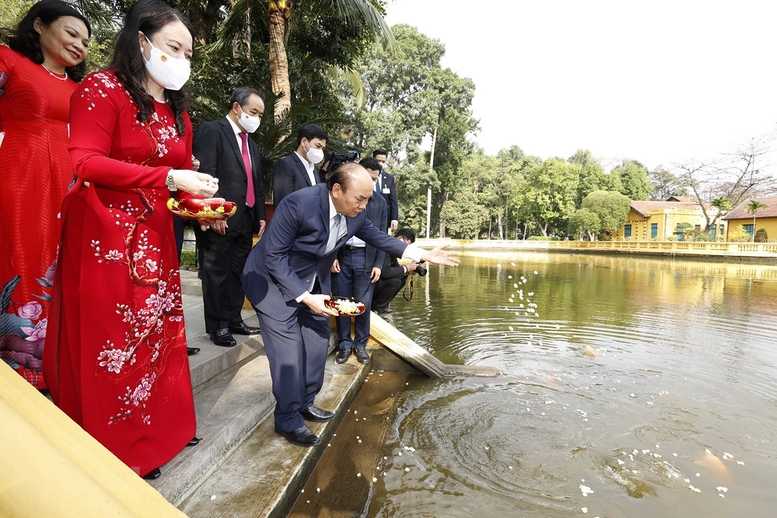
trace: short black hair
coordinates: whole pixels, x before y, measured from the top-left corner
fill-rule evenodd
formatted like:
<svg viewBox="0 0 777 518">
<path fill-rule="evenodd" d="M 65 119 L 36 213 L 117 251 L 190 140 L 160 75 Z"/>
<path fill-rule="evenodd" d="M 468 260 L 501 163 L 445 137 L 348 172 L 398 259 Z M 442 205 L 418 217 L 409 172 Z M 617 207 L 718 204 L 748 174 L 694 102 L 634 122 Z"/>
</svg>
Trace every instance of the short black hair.
<svg viewBox="0 0 777 518">
<path fill-rule="evenodd" d="M 381 167 L 379 163 L 373 158 L 364 158 L 358 163 L 366 169 L 369 169 L 377 171 L 381 171 Z"/>
<path fill-rule="evenodd" d="M 375 149 L 372 154 L 372 158 L 376 158 L 379 155 L 385 155 L 387 158 L 388 156 L 387 150 L 379 148 L 377 149 Z"/>
<path fill-rule="evenodd" d="M 232 94 L 229 103 L 229 110 L 236 101 L 240 107 L 244 106 L 250 99 L 251 95 L 255 95 L 261 98 L 260 93 L 256 90 L 252 88 L 248 87 L 237 87 Z"/>
<path fill-rule="evenodd" d="M 326 132 L 319 126 L 315 124 L 309 123 L 300 127 L 298 131 L 297 140 L 297 146 L 301 145 L 301 140 L 304 138 L 309 141 L 315 138 L 318 138 L 322 140 L 328 140 L 328 136 Z"/>
<path fill-rule="evenodd" d="M 58 19 L 64 17 L 74 17 L 80 20 L 85 24 L 89 37 L 91 37 L 91 26 L 86 17 L 71 6 L 59 0 L 42 0 L 33 5 L 16 27 L 8 43 L 9 47 L 18 52 L 37 64 L 42 64 L 44 60 L 38 34 L 34 27 L 35 19 L 39 18 L 45 26 L 49 26 Z M 84 59 L 78 65 L 64 68 L 68 75 L 74 82 L 80 82 L 86 74 L 86 64 Z"/>
<path fill-rule="evenodd" d="M 395 237 L 400 238 L 398 237 L 403 237 L 411 243 L 415 243 L 416 237 L 415 232 L 410 228 L 402 228 L 395 233 Z"/>
</svg>

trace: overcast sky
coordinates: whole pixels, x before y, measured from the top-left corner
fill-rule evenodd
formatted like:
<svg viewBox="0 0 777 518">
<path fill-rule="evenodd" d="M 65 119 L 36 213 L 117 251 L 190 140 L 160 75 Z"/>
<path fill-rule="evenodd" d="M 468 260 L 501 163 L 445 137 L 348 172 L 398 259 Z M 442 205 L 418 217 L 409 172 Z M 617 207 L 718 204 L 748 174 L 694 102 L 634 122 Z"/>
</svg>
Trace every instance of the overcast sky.
<svg viewBox="0 0 777 518">
<path fill-rule="evenodd" d="M 579 148 L 588 148 L 608 169 L 624 157 L 639 160 L 650 169 L 694 158 L 705 159 L 737 149 L 738 145 L 777 129 L 777 3 L 773 0 L 702 1 L 690 0 L 660 1 L 516 0 L 467 1 L 461 0 L 389 0 L 386 17 L 390 25 L 405 23 L 442 42 L 447 49 L 441 65 L 473 80 L 476 86 L 473 110 L 482 130 L 473 138 L 489 155 L 516 144 L 528 154 L 546 158 L 553 156 L 569 157 Z"/>
</svg>

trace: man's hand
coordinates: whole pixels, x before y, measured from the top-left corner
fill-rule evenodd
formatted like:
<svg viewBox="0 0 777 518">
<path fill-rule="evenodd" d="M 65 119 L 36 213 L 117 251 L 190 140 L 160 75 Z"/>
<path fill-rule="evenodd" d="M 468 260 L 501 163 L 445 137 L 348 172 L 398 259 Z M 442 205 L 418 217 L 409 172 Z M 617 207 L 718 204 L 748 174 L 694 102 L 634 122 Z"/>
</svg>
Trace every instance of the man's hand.
<svg viewBox="0 0 777 518">
<path fill-rule="evenodd" d="M 328 308 L 324 305 L 324 301 L 331 299 L 328 295 L 320 294 L 310 294 L 301 301 L 305 304 L 316 314 L 332 316 L 340 316 L 335 310 Z"/>
<path fill-rule="evenodd" d="M 420 263 L 414 262 L 416 261 L 411 261 L 405 265 L 407 275 L 414 275 L 416 274 L 416 270 L 419 264 Z"/>
<path fill-rule="evenodd" d="M 459 256 L 458 252 L 448 252 L 444 250 L 450 245 L 448 243 L 437 247 L 430 251 L 425 251 L 420 258 L 431 263 L 449 266 L 459 266 L 460 260 L 455 256 Z"/>
<path fill-rule="evenodd" d="M 398 221 L 396 220 L 391 220 L 390 225 L 390 231 L 392 234 L 397 230 L 398 226 Z"/>
<path fill-rule="evenodd" d="M 257 234 L 257 238 L 261 238 L 265 231 L 267 226 L 267 224 L 265 220 L 260 220 L 259 223 L 260 228 L 258 233 Z"/>
<path fill-rule="evenodd" d="M 370 281 L 371 283 L 375 283 L 380 279 L 381 273 L 381 269 L 376 267 L 373 267 L 371 271 Z"/>
<path fill-rule="evenodd" d="M 228 226 L 225 220 L 197 219 L 201 229 L 204 232 L 212 228 L 217 234 L 221 235 L 225 235 L 226 229 Z"/>
<path fill-rule="evenodd" d="M 330 270 L 331 273 L 339 273 L 342 271 L 341 270 L 338 259 L 335 259 Z"/>
</svg>

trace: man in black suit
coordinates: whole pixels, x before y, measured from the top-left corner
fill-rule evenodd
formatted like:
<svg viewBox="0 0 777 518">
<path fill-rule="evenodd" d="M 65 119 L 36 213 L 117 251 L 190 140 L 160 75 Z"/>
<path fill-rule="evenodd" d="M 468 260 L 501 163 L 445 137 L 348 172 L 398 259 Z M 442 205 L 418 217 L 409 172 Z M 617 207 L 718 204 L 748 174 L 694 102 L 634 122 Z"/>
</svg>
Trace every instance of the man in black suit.
<svg viewBox="0 0 777 518">
<path fill-rule="evenodd" d="M 339 349 L 336 358 L 338 364 L 345 363 L 353 351 L 359 363 L 366 364 L 370 363 L 370 357 L 366 350 L 366 343 L 369 336 L 372 293 L 376 282 L 380 279 L 385 253 L 354 235 L 342 248 L 332 268 L 332 277 L 333 295 L 337 297 L 351 297 L 366 304 L 366 309 L 363 314 L 354 317 L 354 337 L 351 339 L 351 317 L 340 317 L 336 319 Z M 373 194 L 368 201 L 365 211 L 369 221 L 382 232 L 386 232 L 386 204 L 382 196 Z M 375 183 L 380 173 L 380 166 L 373 158 L 366 158 L 359 163 L 365 168 Z"/>
<path fill-rule="evenodd" d="M 254 233 L 262 236 L 266 226 L 260 155 L 258 146 L 248 135 L 257 129 L 264 111 L 264 104 L 257 91 L 246 87 L 240 87 L 231 95 L 229 112 L 226 117 L 215 121 L 200 123 L 193 137 L 193 151 L 200 161 L 200 170 L 219 179 L 219 189 L 215 195 L 236 203 L 237 211 L 229 220 L 211 222 L 211 227 L 195 227 L 195 233 L 202 260 L 202 284 L 206 330 L 216 345 L 228 347 L 237 345 L 232 333 L 247 335 L 259 333 L 259 329 L 245 324 L 240 314 L 244 298 L 240 277 L 251 247 Z"/>
<path fill-rule="evenodd" d="M 376 312 L 379 316 L 383 316 L 391 312 L 390 305 L 391 302 L 405 285 L 408 275 L 416 275 L 417 262 L 409 262 L 405 265 L 400 265 L 397 257 L 385 254 L 384 261 L 381 271 L 381 275 L 375 286 L 372 298 L 372 310 Z M 395 237 L 406 244 L 413 244 L 415 241 L 415 234 L 411 228 L 403 228 L 396 232 Z"/>
<path fill-rule="evenodd" d="M 395 232 L 398 226 L 398 201 L 395 180 L 393 175 L 385 171 L 385 167 L 387 160 L 387 151 L 384 149 L 377 149 L 373 151 L 372 157 L 380 164 L 381 169 L 381 173 L 377 182 L 376 187 L 377 192 L 382 194 L 387 204 L 387 227 L 390 232 Z"/>
<path fill-rule="evenodd" d="M 340 248 L 354 235 L 385 252 L 414 259 L 455 266 L 459 263 L 440 247 L 430 251 L 407 245 L 377 229 L 368 221 L 363 211 L 374 190 L 374 183 L 364 168 L 355 163 L 345 163 L 325 183 L 299 190 L 286 197 L 278 206 L 265 236 L 251 252 L 245 266 L 242 278 L 243 287 L 258 315 L 270 368 L 276 405 L 274 416 L 275 430 L 289 441 L 300 446 L 312 446 L 321 442 L 303 421 L 329 421 L 335 414 L 314 406 L 314 400 L 323 385 L 325 363 L 330 332 L 330 316 L 338 315 L 324 304 L 330 298 L 331 276 L 330 270 Z"/>
<path fill-rule="evenodd" d="M 320 127 L 314 124 L 305 124 L 299 128 L 297 138 L 298 147 L 294 153 L 280 160 L 274 165 L 272 174 L 273 202 L 276 208 L 282 199 L 288 195 L 300 189 L 321 183 L 320 172 L 315 166 L 324 160 L 324 151 L 328 137 L 325 131 Z"/>
</svg>

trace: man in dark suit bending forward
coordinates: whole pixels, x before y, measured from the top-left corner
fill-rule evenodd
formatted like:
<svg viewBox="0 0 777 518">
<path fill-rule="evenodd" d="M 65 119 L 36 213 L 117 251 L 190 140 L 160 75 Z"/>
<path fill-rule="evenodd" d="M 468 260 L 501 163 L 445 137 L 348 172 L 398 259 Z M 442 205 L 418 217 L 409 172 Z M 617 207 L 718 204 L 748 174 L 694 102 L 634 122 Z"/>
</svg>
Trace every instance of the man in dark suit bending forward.
<svg viewBox="0 0 777 518">
<path fill-rule="evenodd" d="M 305 425 L 305 421 L 329 421 L 334 414 L 314 406 L 314 399 L 322 387 L 330 330 L 330 316 L 338 315 L 324 305 L 331 291 L 330 269 L 339 250 L 354 234 L 367 243 L 393 255 L 440 264 L 455 266 L 459 261 L 441 247 L 428 251 L 404 243 L 377 229 L 368 221 L 364 212 L 367 202 L 374 191 L 374 183 L 365 169 L 357 163 L 347 163 L 340 167 L 326 183 L 299 190 L 285 197 L 278 206 L 265 236 L 252 251 L 245 266 L 242 279 L 244 290 L 257 312 L 270 367 L 276 405 L 274 417 L 276 431 L 294 444 L 311 447 L 321 440 Z"/>
</svg>

